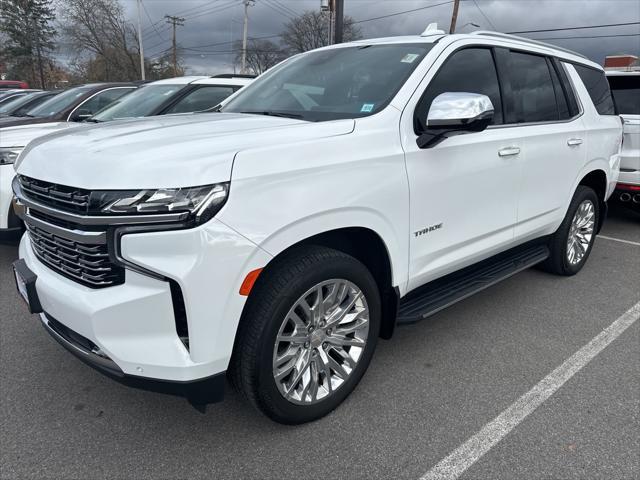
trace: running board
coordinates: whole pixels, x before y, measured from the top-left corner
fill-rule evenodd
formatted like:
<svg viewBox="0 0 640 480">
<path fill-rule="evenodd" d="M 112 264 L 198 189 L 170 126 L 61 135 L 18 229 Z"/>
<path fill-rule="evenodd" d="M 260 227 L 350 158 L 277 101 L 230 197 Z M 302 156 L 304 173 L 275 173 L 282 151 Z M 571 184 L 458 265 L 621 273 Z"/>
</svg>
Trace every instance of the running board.
<svg viewBox="0 0 640 480">
<path fill-rule="evenodd" d="M 546 245 L 527 245 L 513 249 L 441 278 L 427 284 L 412 292 L 400 301 L 397 319 L 397 325 L 411 324 L 428 317 L 451 305 L 537 264 L 547 259 L 550 253 Z"/>
</svg>

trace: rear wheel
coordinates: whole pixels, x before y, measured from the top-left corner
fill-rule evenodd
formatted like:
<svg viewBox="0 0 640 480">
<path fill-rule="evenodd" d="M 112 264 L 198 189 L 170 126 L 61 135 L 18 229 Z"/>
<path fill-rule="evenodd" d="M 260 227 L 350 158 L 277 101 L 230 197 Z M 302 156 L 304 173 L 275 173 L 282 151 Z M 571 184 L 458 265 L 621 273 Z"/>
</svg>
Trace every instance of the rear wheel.
<svg viewBox="0 0 640 480">
<path fill-rule="evenodd" d="M 232 382 L 260 410 L 275 421 L 291 424 L 303 423 L 322 417 L 337 407 L 355 387 L 367 368 L 375 348 L 380 326 L 380 301 L 377 285 L 366 267 L 353 257 L 331 249 L 313 246 L 292 252 L 265 271 L 254 288 L 245 310 L 236 342 L 231 368 Z"/>
<path fill-rule="evenodd" d="M 590 254 L 595 238 L 600 213 L 599 206 L 599 200 L 594 190 L 582 185 L 577 188 L 566 215 L 560 227 L 551 238 L 549 244 L 551 255 L 542 265 L 544 269 L 552 273 L 568 276 L 578 273 L 584 266 Z"/>
</svg>

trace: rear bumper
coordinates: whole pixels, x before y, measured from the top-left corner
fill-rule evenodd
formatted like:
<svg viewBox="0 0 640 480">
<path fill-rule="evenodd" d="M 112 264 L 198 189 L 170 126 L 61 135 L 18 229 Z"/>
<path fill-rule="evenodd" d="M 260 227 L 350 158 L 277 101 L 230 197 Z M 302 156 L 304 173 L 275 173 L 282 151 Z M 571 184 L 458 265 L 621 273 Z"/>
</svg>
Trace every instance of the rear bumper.
<svg viewBox="0 0 640 480">
<path fill-rule="evenodd" d="M 202 379 L 190 381 L 168 381 L 126 374 L 107 356 L 97 346 L 91 347 L 92 342 L 67 328 L 62 324 L 45 313 L 40 315 L 42 324 L 47 332 L 63 347 L 83 362 L 101 373 L 126 386 L 154 392 L 184 397 L 195 405 L 204 405 L 221 401 L 224 399 L 225 371 Z"/>
</svg>

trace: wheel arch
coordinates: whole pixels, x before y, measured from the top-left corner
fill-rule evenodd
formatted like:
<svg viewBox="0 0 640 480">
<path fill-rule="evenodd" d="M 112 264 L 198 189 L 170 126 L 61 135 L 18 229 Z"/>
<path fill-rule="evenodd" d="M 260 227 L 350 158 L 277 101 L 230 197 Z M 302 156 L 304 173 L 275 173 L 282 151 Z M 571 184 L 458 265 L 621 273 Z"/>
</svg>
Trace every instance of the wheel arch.
<svg viewBox="0 0 640 480">
<path fill-rule="evenodd" d="M 382 307 L 382 313 L 380 338 L 390 339 L 393 334 L 399 301 L 400 291 L 398 287 L 394 285 L 392 256 L 387 245 L 379 234 L 370 228 L 359 226 L 337 228 L 322 232 L 300 239 L 279 251 L 264 268 L 265 271 L 278 265 L 278 261 L 293 250 L 310 246 L 321 246 L 334 249 L 354 257 L 364 264 L 374 277 L 379 289 Z M 260 283 L 261 274 L 256 281 L 256 285 Z"/>
<path fill-rule="evenodd" d="M 596 231 L 596 233 L 599 233 L 604 223 L 607 211 L 607 207 L 606 198 L 608 181 L 607 180 L 607 176 L 604 170 L 600 169 L 594 169 L 583 175 L 577 186 L 583 185 L 592 188 L 598 197 L 600 214 Z"/>
</svg>

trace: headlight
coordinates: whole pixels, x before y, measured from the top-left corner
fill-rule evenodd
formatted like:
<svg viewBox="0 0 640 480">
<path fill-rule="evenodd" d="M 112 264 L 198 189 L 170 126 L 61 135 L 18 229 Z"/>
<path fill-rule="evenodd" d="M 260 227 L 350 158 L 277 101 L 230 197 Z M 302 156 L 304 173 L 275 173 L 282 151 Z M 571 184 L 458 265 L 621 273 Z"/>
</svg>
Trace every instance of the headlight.
<svg viewBox="0 0 640 480">
<path fill-rule="evenodd" d="M 189 212 L 197 225 L 209 221 L 222 208 L 228 196 L 229 188 L 229 182 L 212 185 L 186 188 L 141 190 L 137 191 L 93 191 L 90 196 L 89 204 L 89 210 L 100 214 L 123 215 L 132 215 Z"/>
<path fill-rule="evenodd" d="M 0 165 L 13 164 L 23 149 L 23 147 L 8 147 L 4 148 L 0 148 Z"/>
</svg>

